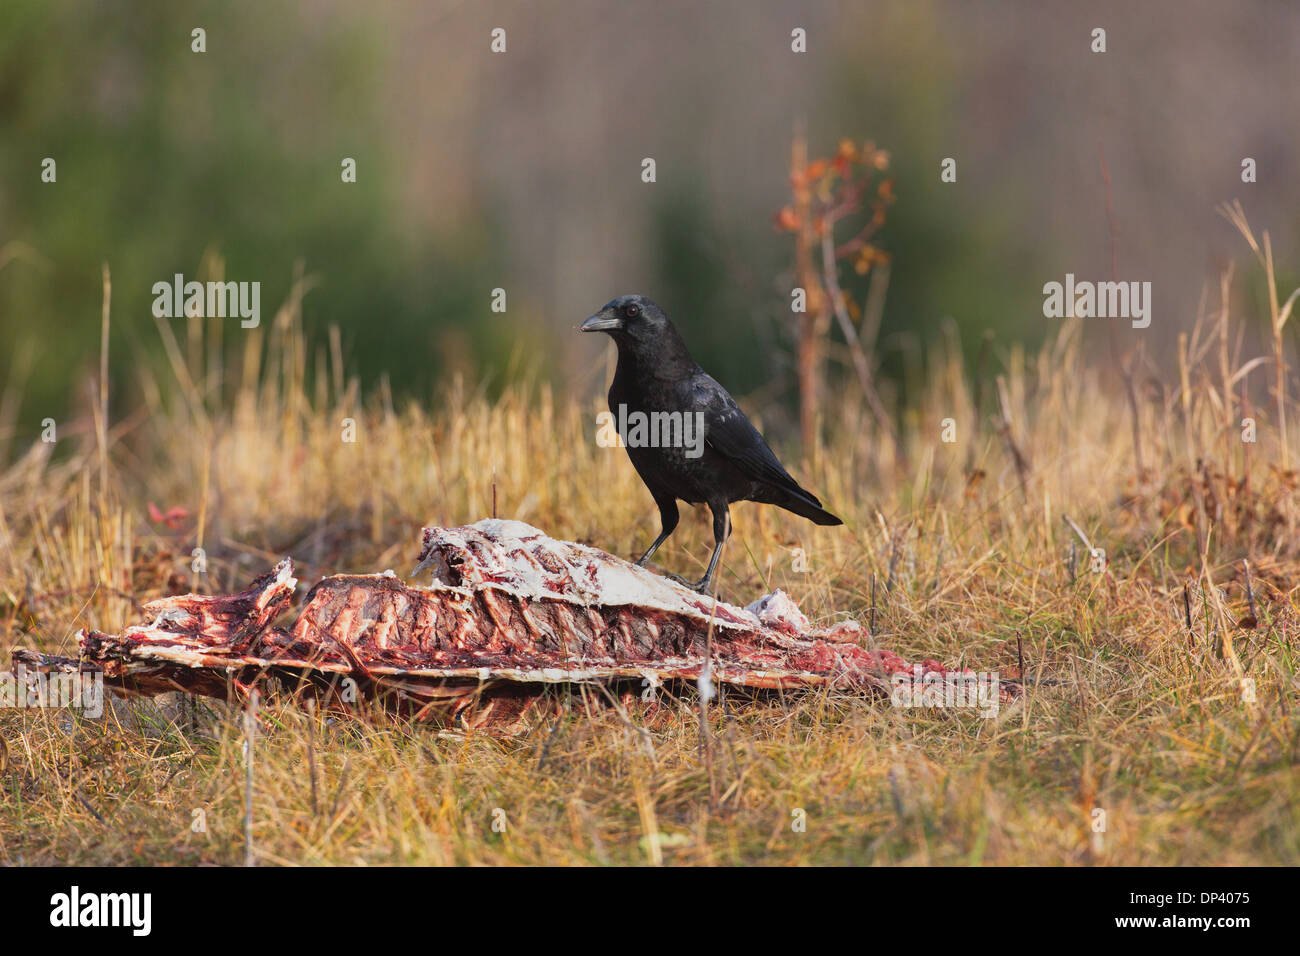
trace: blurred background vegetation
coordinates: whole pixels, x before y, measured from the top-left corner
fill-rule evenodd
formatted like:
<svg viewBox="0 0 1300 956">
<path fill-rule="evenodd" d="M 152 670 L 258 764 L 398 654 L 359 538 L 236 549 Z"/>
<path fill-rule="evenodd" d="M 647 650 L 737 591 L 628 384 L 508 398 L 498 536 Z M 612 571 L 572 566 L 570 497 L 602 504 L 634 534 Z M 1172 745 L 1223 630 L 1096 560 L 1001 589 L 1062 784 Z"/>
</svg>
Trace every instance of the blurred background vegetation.
<svg viewBox="0 0 1300 956">
<path fill-rule="evenodd" d="M 789 201 L 790 136 L 801 122 L 814 155 L 830 154 L 842 136 L 889 150 L 897 200 L 879 242 L 893 257 L 877 359 L 894 393 L 948 316 L 971 354 L 988 328 L 1001 348 L 1055 331 L 1042 316 L 1042 284 L 1064 276 L 1109 278 L 1109 233 L 1097 149 L 1104 143 L 1111 173 L 1121 278 L 1154 281 L 1156 343 L 1193 322 L 1203 282 L 1240 245 L 1214 205 L 1241 197 L 1255 227 L 1271 230 L 1279 264 L 1295 262 L 1300 186 L 1295 138 L 1300 9 L 1265 2 L 1102 4 L 1084 12 L 1065 4 L 924 2 L 812 3 L 398 2 L 375 5 L 277 0 L 252 4 L 9 0 L 0 7 L 0 391 L 7 395 L 8 437 L 34 436 L 42 418 L 75 414 L 98 359 L 102 262 L 113 270 L 112 398 L 115 417 L 131 407 L 141 387 L 132 367 L 166 361 L 151 311 L 153 283 L 181 274 L 261 282 L 264 326 L 287 295 L 298 263 L 315 280 L 302 314 L 316 346 L 339 327 L 347 369 L 369 387 L 387 374 L 396 393 L 428 401 L 453 374 L 490 390 L 528 374 L 587 396 L 605 388 L 605 343 L 576 337 L 571 327 L 612 297 L 637 290 L 664 304 L 703 364 L 732 390 L 767 403 L 780 429 L 793 421 L 789 302 L 793 271 L 791 236 L 774 228 L 773 215 Z M 1241 157 L 1258 160 L 1259 184 L 1240 182 Z M 1108 53 L 1089 51 L 1095 26 L 1108 29 Z M 489 52 L 492 28 L 507 29 L 507 53 Z M 808 53 L 790 52 L 792 28 L 807 30 Z M 943 158 L 957 158 L 957 183 L 939 181 Z M 358 182 L 341 182 L 342 158 L 357 159 Z M 57 183 L 40 182 L 43 158 L 57 160 Z M 641 182 L 642 158 L 656 158 L 657 182 Z M 225 348 L 239 348 L 241 328 L 227 319 Z M 862 301 L 866 281 L 845 270 L 850 293 Z M 507 312 L 491 311 L 492 289 L 506 289 Z M 191 52 L 193 28 L 206 30 L 206 53 Z"/>
</svg>

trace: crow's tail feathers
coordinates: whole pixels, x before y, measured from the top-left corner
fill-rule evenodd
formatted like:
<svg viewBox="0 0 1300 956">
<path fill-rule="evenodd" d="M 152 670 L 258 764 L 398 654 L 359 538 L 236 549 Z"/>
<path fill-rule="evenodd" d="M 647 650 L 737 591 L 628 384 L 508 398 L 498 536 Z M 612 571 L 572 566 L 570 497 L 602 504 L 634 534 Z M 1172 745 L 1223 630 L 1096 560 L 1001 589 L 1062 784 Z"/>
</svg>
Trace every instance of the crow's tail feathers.
<svg viewBox="0 0 1300 956">
<path fill-rule="evenodd" d="M 816 525 L 829 526 L 843 525 L 842 519 L 822 508 L 819 500 L 812 495 L 801 489 L 797 492 L 785 492 L 772 502 L 782 508 L 813 521 Z"/>
</svg>

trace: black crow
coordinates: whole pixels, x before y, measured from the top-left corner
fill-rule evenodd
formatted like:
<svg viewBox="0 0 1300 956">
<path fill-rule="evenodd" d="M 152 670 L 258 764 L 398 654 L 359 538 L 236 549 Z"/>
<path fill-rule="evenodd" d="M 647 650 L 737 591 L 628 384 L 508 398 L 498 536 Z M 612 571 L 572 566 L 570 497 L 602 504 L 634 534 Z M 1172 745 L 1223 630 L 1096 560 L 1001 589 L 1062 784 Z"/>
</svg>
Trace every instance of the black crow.
<svg viewBox="0 0 1300 956">
<path fill-rule="evenodd" d="M 617 367 L 608 395 L 609 406 L 632 463 L 659 507 L 663 530 L 636 564 L 643 566 L 675 529 L 679 520 L 677 500 L 707 504 L 712 512 L 715 546 L 703 579 L 691 584 L 674 575 L 670 577 L 701 592 L 710 591 L 723 543 L 730 532 L 729 503 L 744 500 L 774 504 L 821 525 L 841 525 L 841 519 L 823 509 L 818 499 L 803 488 L 788 474 L 758 431 L 750 423 L 726 390 L 693 360 L 677 330 L 657 304 L 638 294 L 614 299 L 580 325 L 581 332 L 607 332 L 618 347 Z"/>
</svg>

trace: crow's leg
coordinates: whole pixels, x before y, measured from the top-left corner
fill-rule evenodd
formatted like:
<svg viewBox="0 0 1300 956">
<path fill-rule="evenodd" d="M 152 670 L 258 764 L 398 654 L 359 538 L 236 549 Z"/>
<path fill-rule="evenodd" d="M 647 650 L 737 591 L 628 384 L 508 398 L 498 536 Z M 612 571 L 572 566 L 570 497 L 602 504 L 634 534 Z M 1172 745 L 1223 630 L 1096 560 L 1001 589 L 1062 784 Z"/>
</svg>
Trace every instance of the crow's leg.
<svg viewBox="0 0 1300 956">
<path fill-rule="evenodd" d="M 638 566 L 644 566 L 665 540 L 673 533 L 679 522 L 679 512 L 675 497 L 661 497 L 655 494 L 655 498 L 660 510 L 662 531 L 649 548 L 635 563 Z"/>
<path fill-rule="evenodd" d="M 670 576 L 675 580 L 701 593 L 708 593 L 712 591 L 714 577 L 724 543 L 731 531 L 728 503 L 724 500 L 716 503 L 710 502 L 709 506 L 713 516 L 713 525 L 715 544 L 705 575 L 697 582 L 687 582 L 675 576 Z"/>
</svg>

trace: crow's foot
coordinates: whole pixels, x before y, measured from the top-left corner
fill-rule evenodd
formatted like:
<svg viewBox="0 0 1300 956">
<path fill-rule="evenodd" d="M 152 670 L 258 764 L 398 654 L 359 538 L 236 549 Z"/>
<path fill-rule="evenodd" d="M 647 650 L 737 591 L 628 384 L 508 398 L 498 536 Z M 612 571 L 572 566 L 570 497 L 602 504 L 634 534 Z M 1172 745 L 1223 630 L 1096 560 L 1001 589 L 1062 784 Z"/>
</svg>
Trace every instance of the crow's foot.
<svg viewBox="0 0 1300 956">
<path fill-rule="evenodd" d="M 711 593 L 712 582 L 707 575 L 698 581 L 692 582 L 678 575 L 674 574 L 666 573 L 664 577 L 699 593 L 707 595 Z"/>
</svg>

